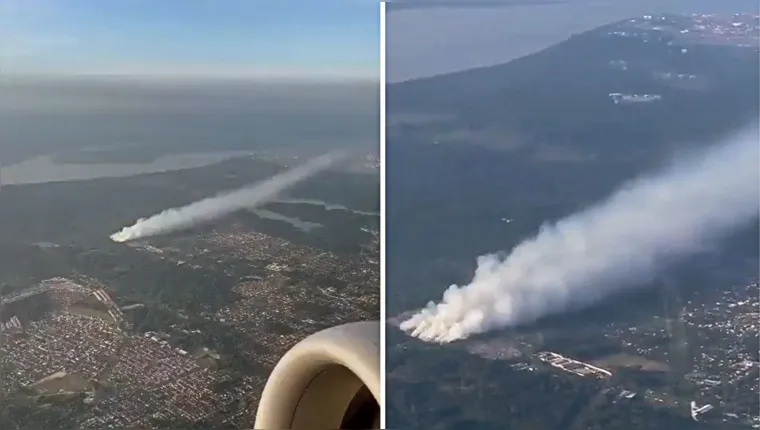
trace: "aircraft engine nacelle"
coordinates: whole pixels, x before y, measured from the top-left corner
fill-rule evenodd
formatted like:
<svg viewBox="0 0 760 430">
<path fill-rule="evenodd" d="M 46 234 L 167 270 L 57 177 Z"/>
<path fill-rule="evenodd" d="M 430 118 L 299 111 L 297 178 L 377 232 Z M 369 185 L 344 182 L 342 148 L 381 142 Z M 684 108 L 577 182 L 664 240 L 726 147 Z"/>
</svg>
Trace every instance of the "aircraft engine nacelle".
<svg viewBox="0 0 760 430">
<path fill-rule="evenodd" d="M 378 429 L 380 424 L 380 326 L 378 321 L 352 323 L 327 329 L 312 335 L 298 343 L 284 355 L 275 367 L 266 384 L 259 403 L 255 424 L 255 429 L 307 429 L 312 430 L 335 429 Z"/>
</svg>

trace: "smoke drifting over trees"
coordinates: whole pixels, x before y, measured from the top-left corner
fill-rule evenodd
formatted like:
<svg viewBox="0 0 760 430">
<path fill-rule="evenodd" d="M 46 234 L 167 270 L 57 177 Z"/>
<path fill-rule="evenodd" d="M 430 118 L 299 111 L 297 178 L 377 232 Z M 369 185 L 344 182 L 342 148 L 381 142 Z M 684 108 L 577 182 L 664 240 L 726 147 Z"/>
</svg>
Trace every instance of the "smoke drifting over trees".
<svg viewBox="0 0 760 430">
<path fill-rule="evenodd" d="M 328 153 L 301 165 L 280 173 L 265 181 L 212 197 L 204 199 L 182 207 L 168 209 L 148 218 L 139 219 L 134 225 L 126 227 L 110 236 L 115 242 L 123 242 L 171 232 L 222 217 L 238 210 L 255 208 L 270 201 L 283 192 L 300 182 L 328 168 L 343 157 L 333 153 Z"/>
<path fill-rule="evenodd" d="M 544 225 L 536 236 L 520 244 L 505 258 L 492 254 L 479 257 L 477 270 L 469 285 L 448 287 L 439 304 L 432 303 L 400 324 L 403 330 L 425 341 L 447 343 L 493 329 L 533 322 L 545 316 L 590 305 L 627 288 L 635 288 L 665 264 L 698 252 L 734 230 L 752 222 L 758 216 L 759 178 L 758 129 L 756 125 L 699 154 L 683 159 L 658 174 L 645 176 L 628 183 L 604 201 L 550 225 Z"/>
</svg>

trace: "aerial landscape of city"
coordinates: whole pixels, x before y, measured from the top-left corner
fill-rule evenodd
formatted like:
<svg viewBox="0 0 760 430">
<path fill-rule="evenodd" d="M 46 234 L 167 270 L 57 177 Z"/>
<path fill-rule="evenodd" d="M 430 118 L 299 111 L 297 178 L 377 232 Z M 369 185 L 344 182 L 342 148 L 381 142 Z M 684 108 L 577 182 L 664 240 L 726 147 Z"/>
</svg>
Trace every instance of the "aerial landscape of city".
<svg viewBox="0 0 760 430">
<path fill-rule="evenodd" d="M 361 428 L 487 430 L 760 430 L 760 12 L 749 0 L 594 0 L 466 2 L 196 2 L 136 0 L 130 2 L 16 1 L 0 4 L 0 34 L 10 49 L 0 49 L 0 398 L 0 430 L 141 429 Z"/>
<path fill-rule="evenodd" d="M 336 207 L 318 203 L 320 194 L 303 193 L 262 208 L 264 216 L 248 211 L 190 231 L 123 244 L 102 240 L 66 241 L 67 229 L 54 231 L 45 242 L 39 242 L 34 228 L 61 214 L 38 214 L 27 229 L 3 235 L 2 303 L 0 308 L 3 427 L 71 428 L 213 426 L 250 427 L 258 398 L 269 373 L 285 351 L 309 333 L 346 322 L 379 318 L 379 246 L 377 208 L 372 206 L 372 194 L 377 198 L 376 174 L 336 172 L 322 180 L 326 187 L 332 180 L 363 182 L 366 203 L 343 199 Z M 160 193 L 175 194 L 182 191 L 169 187 L 178 174 L 203 176 L 206 169 L 232 176 L 251 176 L 250 169 L 262 161 L 239 157 L 204 169 L 113 179 L 135 187 L 164 185 Z M 13 203 L 30 198 L 26 186 L 67 199 L 65 192 L 89 193 L 87 181 L 3 187 L 3 216 L 25 219 L 24 204 Z M 74 216 L 87 218 L 93 206 L 77 208 Z M 124 217 L 117 210 L 101 210 L 98 216 Z M 365 204 L 364 210 L 351 211 L 347 205 Z M 100 204 L 105 201 L 79 194 L 82 199 Z M 100 181 L 103 193 L 110 194 L 109 186 Z"/>
<path fill-rule="evenodd" d="M 550 429 L 705 429 L 760 428 L 758 401 L 760 378 L 759 334 L 758 233 L 756 225 L 736 231 L 716 247 L 656 274 L 638 289 L 621 292 L 590 307 L 542 318 L 538 321 L 492 331 L 442 345 L 420 341 L 397 329 L 429 300 L 439 298 L 446 285 L 468 283 L 475 268 L 474 256 L 497 250 L 508 251 L 550 223 L 605 197 L 621 183 L 659 166 L 674 153 L 704 147 L 757 120 L 760 15 L 652 14 L 624 19 L 575 35 L 560 43 L 509 63 L 388 84 L 387 307 L 389 316 L 387 339 L 387 424 L 392 427 Z M 391 41 L 387 50 L 402 49 Z"/>
<path fill-rule="evenodd" d="M 272 406 L 270 377 L 289 351 L 329 329 L 370 325 L 380 320 L 380 158 L 378 134 L 379 9 L 375 4 L 303 3 L 294 9 L 280 3 L 151 1 L 103 2 L 76 1 L 2 2 L 0 7 L 3 47 L 0 51 L 0 256 L 0 429 L 207 428 L 254 428 L 263 413 L 277 414 L 289 406 Z M 366 420 L 373 404 L 365 395 L 350 418 Z M 334 343 L 323 339 L 319 344 L 329 351 Z"/>
</svg>

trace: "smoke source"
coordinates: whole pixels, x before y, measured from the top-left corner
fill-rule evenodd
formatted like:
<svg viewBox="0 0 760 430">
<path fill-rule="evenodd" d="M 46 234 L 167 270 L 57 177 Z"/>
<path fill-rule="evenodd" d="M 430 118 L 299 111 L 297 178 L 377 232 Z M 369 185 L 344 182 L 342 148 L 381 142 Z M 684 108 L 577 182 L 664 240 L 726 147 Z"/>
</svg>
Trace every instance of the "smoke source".
<svg viewBox="0 0 760 430">
<path fill-rule="evenodd" d="M 431 303 L 399 325 L 401 329 L 425 341 L 447 343 L 493 329 L 534 322 L 541 317 L 567 310 L 582 308 L 620 291 L 641 284 L 663 264 L 699 251 L 734 230 L 755 220 L 758 214 L 759 177 L 759 145 L 757 127 L 735 136 L 723 144 L 672 166 L 658 175 L 640 178 L 625 185 L 605 201 L 559 221 L 555 225 L 543 225 L 536 236 L 521 243 L 504 260 L 495 254 L 478 257 L 478 267 L 470 284 L 463 286 L 452 285 L 446 290 L 440 303 Z"/>
<path fill-rule="evenodd" d="M 158 214 L 148 218 L 139 219 L 134 225 L 126 227 L 110 236 L 115 242 L 123 242 L 171 232 L 224 216 L 241 209 L 254 208 L 270 201 L 284 191 L 298 183 L 326 169 L 343 157 L 336 154 L 330 153 L 311 160 L 304 164 L 280 173 L 265 181 L 212 197 L 178 208 L 168 209 Z"/>
</svg>

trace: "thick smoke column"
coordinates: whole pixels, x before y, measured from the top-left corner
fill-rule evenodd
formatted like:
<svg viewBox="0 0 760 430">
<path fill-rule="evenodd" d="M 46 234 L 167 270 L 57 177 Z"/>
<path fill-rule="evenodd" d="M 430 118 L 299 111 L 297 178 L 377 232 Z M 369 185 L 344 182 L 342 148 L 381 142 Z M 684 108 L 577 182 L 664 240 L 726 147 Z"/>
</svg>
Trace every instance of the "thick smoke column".
<svg viewBox="0 0 760 430">
<path fill-rule="evenodd" d="M 301 165 L 280 173 L 265 181 L 229 192 L 212 197 L 178 208 L 168 209 L 147 219 L 139 219 L 134 225 L 126 227 L 110 236 L 115 242 L 122 242 L 167 233 L 221 217 L 241 209 L 252 208 L 270 201 L 283 191 L 327 168 L 339 160 L 341 156 L 331 153 L 320 156 Z"/>
<path fill-rule="evenodd" d="M 516 246 L 506 260 L 494 255 L 481 256 L 473 279 L 469 285 L 449 287 L 439 304 L 432 303 L 401 324 L 401 329 L 425 341 L 447 343 L 492 329 L 532 322 L 547 315 L 587 306 L 621 290 L 639 285 L 664 263 L 695 253 L 734 230 L 757 219 L 760 188 L 758 174 L 760 160 L 757 128 L 733 137 L 726 143 L 673 166 L 656 176 L 640 178 L 627 184 L 602 203 L 561 220 L 554 225 L 543 225 L 536 236 Z"/>
</svg>

